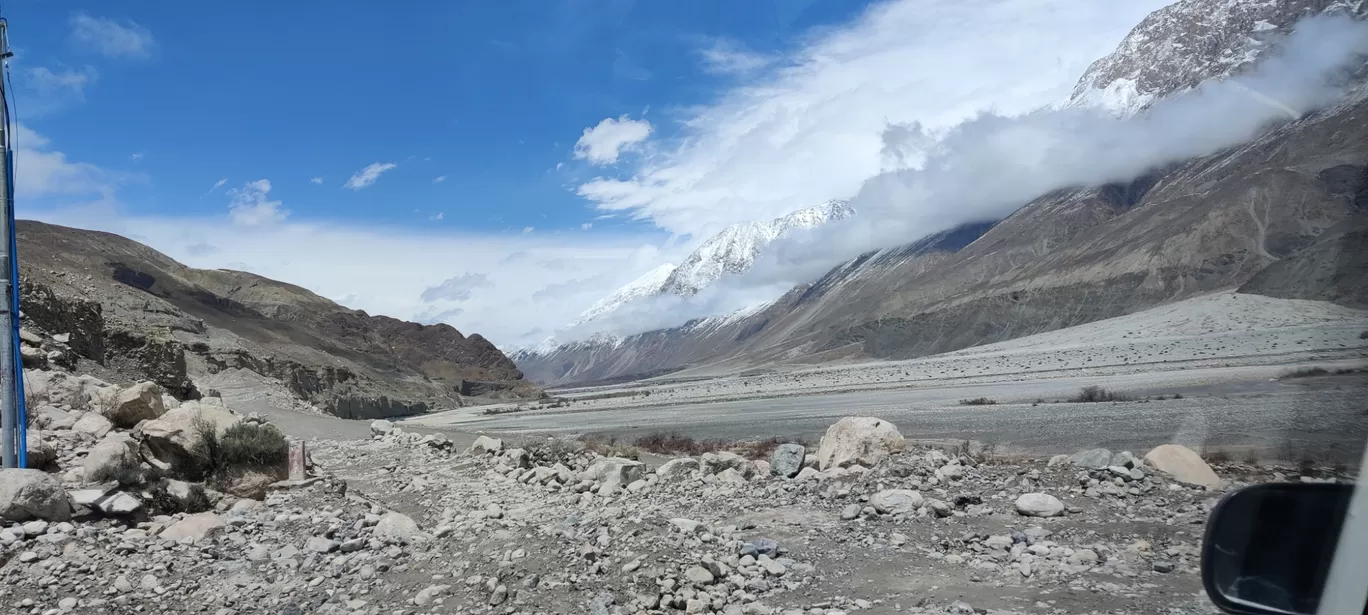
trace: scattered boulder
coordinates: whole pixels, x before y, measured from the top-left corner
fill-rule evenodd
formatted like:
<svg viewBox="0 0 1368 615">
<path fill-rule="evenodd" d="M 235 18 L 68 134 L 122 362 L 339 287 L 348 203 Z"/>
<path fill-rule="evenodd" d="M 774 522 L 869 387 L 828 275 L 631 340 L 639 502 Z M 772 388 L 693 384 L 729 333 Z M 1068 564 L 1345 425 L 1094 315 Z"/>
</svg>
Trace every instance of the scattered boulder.
<svg viewBox="0 0 1368 615">
<path fill-rule="evenodd" d="M 258 500 L 264 499 L 269 486 L 282 478 L 278 475 L 273 475 L 262 471 L 258 468 L 238 472 L 227 482 L 223 488 L 226 492 L 237 497 Z"/>
<path fill-rule="evenodd" d="M 793 478 L 802 470 L 804 458 L 806 454 L 806 447 L 800 444 L 792 443 L 778 445 L 771 455 L 770 460 L 770 474 L 786 478 Z"/>
<path fill-rule="evenodd" d="M 606 485 L 611 485 L 610 489 L 625 486 L 643 477 L 645 466 L 641 462 L 623 458 L 607 457 L 597 459 L 580 475 L 581 480 L 588 480 Z"/>
<path fill-rule="evenodd" d="M 505 463 L 514 468 L 526 469 L 532 466 L 529 453 L 524 448 L 514 448 L 503 451 L 500 457 Z"/>
<path fill-rule="evenodd" d="M 88 452 L 82 466 L 86 482 L 101 482 L 109 480 L 131 479 L 133 474 L 138 474 L 140 465 L 139 444 L 125 432 L 110 432 Z"/>
<path fill-rule="evenodd" d="M 702 473 L 706 475 L 717 474 L 729 469 L 746 474 L 745 468 L 749 465 L 749 461 L 743 457 L 735 453 L 723 451 L 715 453 L 709 452 L 702 455 L 699 462 Z"/>
<path fill-rule="evenodd" d="M 1067 460 L 1073 465 L 1092 470 L 1101 470 L 1111 465 L 1112 453 L 1107 449 L 1099 448 L 1081 451 L 1070 456 Z"/>
<path fill-rule="evenodd" d="M 181 520 L 169 526 L 158 535 L 162 539 L 180 542 L 181 541 L 198 542 L 226 528 L 227 524 L 223 518 L 212 512 L 203 512 L 195 514 L 188 515 Z"/>
<path fill-rule="evenodd" d="M 1155 448 L 1145 455 L 1144 460 L 1148 465 L 1171 476 L 1175 480 L 1181 483 L 1215 489 L 1220 487 L 1222 481 L 1211 468 L 1197 453 L 1186 447 L 1174 444 L 1166 444 Z"/>
<path fill-rule="evenodd" d="M 34 414 L 34 425 L 38 428 L 57 431 L 58 430 L 70 430 L 78 420 L 79 416 L 56 407 L 44 405 L 34 409 L 30 408 L 26 411 Z"/>
<path fill-rule="evenodd" d="M 118 491 L 100 498 L 95 504 L 98 509 L 106 515 L 115 516 L 123 516 L 135 514 L 144 508 L 144 501 L 138 497 L 123 491 Z"/>
<path fill-rule="evenodd" d="M 823 470 L 857 464 L 867 467 L 873 467 L 890 454 L 903 450 L 906 441 L 894 425 L 881 419 L 869 417 L 845 417 L 830 427 L 822 438 L 816 453 L 819 467 Z"/>
<path fill-rule="evenodd" d="M 396 428 L 390 420 L 379 419 L 371 422 L 370 426 L 370 430 L 373 435 L 383 436 L 388 434 Z"/>
<path fill-rule="evenodd" d="M 144 381 L 124 389 L 113 396 L 112 401 L 96 409 L 118 428 L 134 428 L 140 421 L 157 419 L 166 412 L 161 397 L 163 392 L 160 386 L 150 381 Z"/>
<path fill-rule="evenodd" d="M 102 438 L 111 431 L 114 427 L 113 423 L 103 416 L 94 412 L 86 413 L 73 424 L 71 429 L 76 432 L 86 434 L 97 439 Z"/>
<path fill-rule="evenodd" d="M 374 537 L 384 542 L 394 544 L 411 544 L 424 541 L 428 538 L 419 528 L 412 518 L 397 512 L 389 512 L 382 516 L 374 527 Z"/>
<path fill-rule="evenodd" d="M 878 492 L 870 498 L 869 503 L 879 514 L 908 514 L 916 511 L 923 503 L 923 497 L 921 493 L 915 490 L 897 489 L 891 489 Z"/>
<path fill-rule="evenodd" d="M 657 469 L 657 476 L 663 481 L 670 481 L 682 479 L 697 473 L 700 467 L 698 460 L 686 457 L 682 458 L 674 459 L 663 464 Z"/>
<path fill-rule="evenodd" d="M 0 470 L 0 519 L 20 522 L 32 520 L 65 521 L 71 519 L 71 504 L 66 492 L 57 477 L 35 469 L 20 469 L 12 468 Z"/>
<path fill-rule="evenodd" d="M 474 455 L 497 454 L 503 450 L 503 444 L 501 440 L 482 435 L 477 438 L 465 452 L 468 455 Z"/>
<path fill-rule="evenodd" d="M 1015 508 L 1019 514 L 1032 517 L 1052 517 L 1062 515 L 1065 509 L 1064 504 L 1057 498 L 1051 495 L 1037 492 L 1020 495 L 1015 502 Z"/>
</svg>

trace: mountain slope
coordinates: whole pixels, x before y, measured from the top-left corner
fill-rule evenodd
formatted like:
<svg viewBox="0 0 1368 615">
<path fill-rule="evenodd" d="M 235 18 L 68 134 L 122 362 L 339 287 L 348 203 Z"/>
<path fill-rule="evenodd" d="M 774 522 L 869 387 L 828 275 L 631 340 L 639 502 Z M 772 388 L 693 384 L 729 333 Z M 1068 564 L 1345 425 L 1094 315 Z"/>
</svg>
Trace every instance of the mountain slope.
<svg viewBox="0 0 1368 615">
<path fill-rule="evenodd" d="M 134 241 L 116 235 L 20 220 L 17 227 L 23 288 L 21 299 L 25 325 L 71 335 L 71 347 L 117 379 L 154 379 L 180 397 L 197 396 L 195 376 L 238 368 L 279 379 L 297 396 L 347 419 L 400 415 L 462 405 L 468 396 L 533 396 L 541 394 L 505 355 L 479 335 L 465 336 L 446 324 L 426 326 L 343 307 L 302 288 L 241 271 L 192 269 Z"/>
<path fill-rule="evenodd" d="M 1071 104 L 1103 107 L 1117 114 L 1133 114 L 1160 98 L 1191 89 L 1206 80 L 1223 78 L 1243 73 L 1268 54 L 1277 50 L 1277 41 L 1301 19 L 1313 15 L 1342 12 L 1363 18 L 1368 16 L 1368 3 L 1363 0 L 1181 0 L 1149 15 L 1129 33 L 1114 52 L 1094 62 L 1080 79 L 1070 99 Z"/>
<path fill-rule="evenodd" d="M 925 241 L 864 256 L 836 268 L 814 284 L 795 290 L 759 313 L 715 325 L 695 324 L 519 360 L 519 365 L 534 381 L 561 384 L 680 369 L 728 371 L 784 362 L 816 362 L 852 358 L 909 358 L 1004 340 L 1121 315 L 1213 290 L 1238 288 L 1284 296 L 1333 299 L 1350 305 L 1362 300 L 1365 226 L 1368 180 L 1368 87 L 1361 87 L 1341 104 L 1278 127 L 1250 143 L 1149 173 L 1124 183 L 1060 190 L 1033 200 L 991 228 L 957 228 L 958 239 L 939 249 L 917 248 Z"/>
</svg>

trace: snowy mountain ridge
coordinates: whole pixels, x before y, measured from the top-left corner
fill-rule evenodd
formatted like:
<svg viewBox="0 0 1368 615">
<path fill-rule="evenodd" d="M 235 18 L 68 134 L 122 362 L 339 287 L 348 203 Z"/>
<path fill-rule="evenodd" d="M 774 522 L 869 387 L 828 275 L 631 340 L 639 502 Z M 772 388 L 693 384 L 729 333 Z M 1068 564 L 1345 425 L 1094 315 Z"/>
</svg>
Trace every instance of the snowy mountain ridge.
<svg viewBox="0 0 1368 615">
<path fill-rule="evenodd" d="M 836 220 L 847 218 L 856 213 L 846 200 L 831 200 L 819 205 L 798 210 L 784 216 L 763 222 L 748 222 L 732 225 L 707 240 L 673 271 L 663 285 L 662 292 L 688 297 L 698 293 L 724 275 L 741 273 L 753 266 L 760 252 L 768 245 L 799 230 L 812 229 Z"/>
</svg>

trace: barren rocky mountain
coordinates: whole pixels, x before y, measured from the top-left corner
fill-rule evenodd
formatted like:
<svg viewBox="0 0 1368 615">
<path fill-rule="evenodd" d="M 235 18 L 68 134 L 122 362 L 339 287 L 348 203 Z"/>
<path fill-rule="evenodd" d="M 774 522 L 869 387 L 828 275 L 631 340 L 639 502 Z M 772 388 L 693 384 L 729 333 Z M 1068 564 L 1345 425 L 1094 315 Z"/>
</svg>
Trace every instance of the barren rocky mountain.
<svg viewBox="0 0 1368 615">
<path fill-rule="evenodd" d="M 423 325 L 348 309 L 302 288 L 241 271 L 193 269 L 143 245 L 120 236 L 21 220 L 17 228 L 22 277 L 23 324 L 65 340 L 71 360 L 87 361 L 89 369 L 116 383 L 150 379 L 180 398 L 197 398 L 196 378 L 241 369 L 279 380 L 302 401 L 340 417 L 359 418 L 413 414 L 440 407 L 454 407 L 483 399 L 540 396 L 540 389 L 525 381 L 513 363 L 480 335 L 467 336 L 447 324 Z"/>
<path fill-rule="evenodd" d="M 581 343 L 519 358 L 519 366 L 536 382 L 562 385 L 707 364 L 737 370 L 786 360 L 815 362 L 846 358 L 911 358 L 1014 338 L 1124 314 L 1214 290 L 1238 288 L 1279 297 L 1327 299 L 1363 308 L 1364 237 L 1368 214 L 1368 88 L 1360 87 L 1339 104 L 1274 128 L 1250 143 L 1148 173 L 1125 183 L 1063 189 L 1033 200 L 999 223 L 963 226 L 944 237 L 861 256 L 755 313 L 706 319 L 617 340 Z"/>
</svg>

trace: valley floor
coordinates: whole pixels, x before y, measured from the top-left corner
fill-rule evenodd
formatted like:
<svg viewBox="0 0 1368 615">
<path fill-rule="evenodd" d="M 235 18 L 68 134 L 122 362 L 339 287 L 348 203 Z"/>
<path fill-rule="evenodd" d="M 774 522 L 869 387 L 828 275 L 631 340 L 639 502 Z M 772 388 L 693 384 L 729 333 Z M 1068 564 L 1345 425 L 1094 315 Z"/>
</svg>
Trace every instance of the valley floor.
<svg viewBox="0 0 1368 615">
<path fill-rule="evenodd" d="M 1087 325 L 915 360 L 815 367 L 786 367 L 728 375 L 714 373 L 720 366 L 706 366 L 660 378 L 619 385 L 554 391 L 569 402 L 558 408 L 522 409 L 512 406 L 467 408 L 408 419 L 406 428 L 529 434 L 609 434 L 626 438 L 664 430 L 701 438 L 731 439 L 782 437 L 813 440 L 840 416 L 865 415 L 889 419 L 912 438 L 970 439 L 994 446 L 999 452 L 1037 455 L 1074 451 L 1087 446 L 1143 449 L 1172 441 L 1210 452 L 1217 448 L 1244 458 L 1341 461 L 1357 459 L 1368 433 L 1368 338 L 1368 312 L 1323 302 L 1279 299 L 1236 293 L 1217 293 Z M 1134 400 L 1102 403 L 1067 403 L 1086 386 L 1098 386 Z M 1333 372 L 1317 377 L 1282 378 L 1292 370 L 1314 366 Z M 962 405 L 961 400 L 990 399 L 994 405 Z"/>
</svg>

